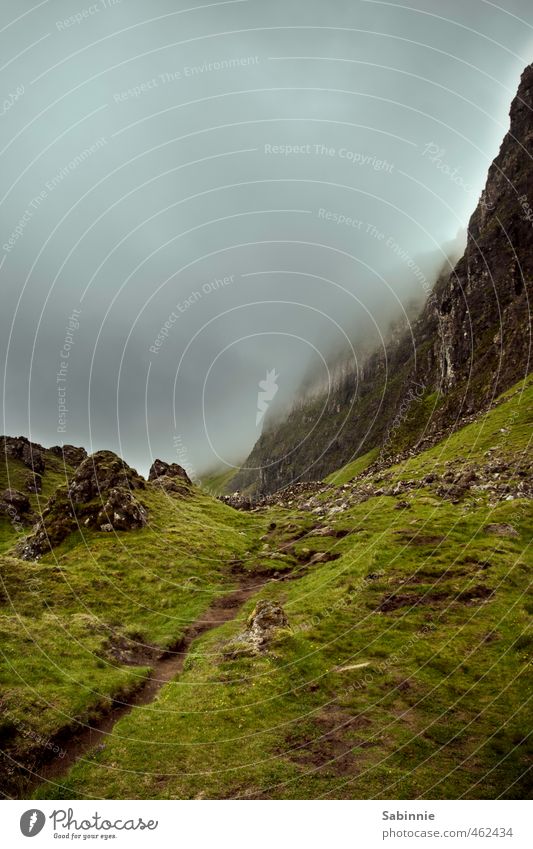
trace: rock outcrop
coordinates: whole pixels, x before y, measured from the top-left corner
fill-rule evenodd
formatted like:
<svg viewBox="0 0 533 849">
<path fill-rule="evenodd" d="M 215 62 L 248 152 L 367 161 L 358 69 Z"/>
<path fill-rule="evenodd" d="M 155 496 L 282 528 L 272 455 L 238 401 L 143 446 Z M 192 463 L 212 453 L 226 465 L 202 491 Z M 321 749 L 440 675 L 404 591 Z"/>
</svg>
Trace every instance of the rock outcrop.
<svg viewBox="0 0 533 849">
<path fill-rule="evenodd" d="M 435 292 L 435 306 L 439 316 L 439 377 L 444 392 L 449 394 L 458 386 L 463 388 L 464 407 L 467 412 L 478 410 L 485 400 L 502 391 L 526 375 L 530 369 L 531 343 L 530 297 L 533 274 L 533 215 L 529 205 L 533 200 L 533 64 L 523 72 L 519 89 L 510 109 L 510 129 L 503 141 L 498 155 L 490 167 L 484 191 L 469 223 L 466 251 L 450 276 Z"/>
<path fill-rule="evenodd" d="M 14 508 L 18 513 L 28 513 L 31 508 L 28 497 L 23 493 L 13 488 L 9 488 L 0 493 L 0 501 L 4 504 L 6 504 Z"/>
<path fill-rule="evenodd" d="M 289 627 L 289 621 L 282 607 L 277 603 L 267 600 L 259 600 L 248 620 L 246 628 L 233 642 L 225 653 L 229 658 L 245 654 L 257 654 L 265 650 L 280 629 L 285 629 Z"/>
<path fill-rule="evenodd" d="M 148 479 L 151 484 L 169 494 L 184 496 L 190 494 L 192 490 L 192 483 L 185 469 L 178 464 L 174 463 L 169 464 L 157 458 L 150 468 Z"/>
<path fill-rule="evenodd" d="M 12 459 L 18 460 L 34 472 L 40 475 L 44 472 L 45 468 L 44 454 L 45 450 L 41 445 L 31 442 L 24 436 L 16 437 L 4 436 L 0 438 L 0 456 L 3 455 L 7 460 Z"/>
<path fill-rule="evenodd" d="M 23 559 L 36 559 L 60 543 L 72 532 L 85 527 L 105 531 L 122 531 L 138 529 L 144 526 L 147 520 L 147 509 L 132 492 L 146 488 L 145 480 L 112 451 L 99 451 L 84 460 L 73 475 L 68 487 L 60 487 L 49 500 L 32 534 L 19 544 L 18 551 Z"/>
<path fill-rule="evenodd" d="M 42 476 L 43 475 L 31 472 L 26 478 L 24 483 L 26 491 L 33 494 L 37 494 L 42 492 Z"/>
<path fill-rule="evenodd" d="M 144 489 L 146 485 L 145 480 L 119 457 L 111 451 L 100 451 L 87 457 L 77 469 L 71 480 L 68 492 L 70 498 L 74 504 L 85 504 L 94 499 L 99 499 L 110 490 L 117 487 L 129 490 Z"/>
<path fill-rule="evenodd" d="M 29 524 L 33 518 L 30 501 L 24 493 L 12 488 L 9 488 L 0 493 L 0 515 L 7 516 L 13 525 Z"/>
<path fill-rule="evenodd" d="M 76 468 L 87 458 L 87 451 L 82 447 L 78 447 L 66 444 L 68 445 L 54 446 L 48 449 L 51 453 L 60 458 L 63 459 L 66 464 Z"/>
<path fill-rule="evenodd" d="M 149 481 L 153 481 L 161 477 L 175 477 L 183 480 L 190 485 L 191 481 L 185 469 L 175 462 L 170 464 L 157 458 L 150 468 L 148 478 Z"/>
</svg>

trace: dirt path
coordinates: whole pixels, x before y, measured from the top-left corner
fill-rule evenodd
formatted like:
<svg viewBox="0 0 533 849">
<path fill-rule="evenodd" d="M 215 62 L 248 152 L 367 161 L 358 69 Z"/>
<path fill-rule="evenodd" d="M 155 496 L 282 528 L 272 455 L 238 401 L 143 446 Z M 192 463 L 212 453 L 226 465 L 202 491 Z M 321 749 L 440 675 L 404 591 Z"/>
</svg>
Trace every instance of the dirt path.
<svg viewBox="0 0 533 849">
<path fill-rule="evenodd" d="M 40 767 L 31 780 L 23 798 L 27 798 L 43 781 L 56 781 L 64 777 L 75 763 L 99 745 L 104 743 L 118 721 L 133 709 L 152 702 L 161 688 L 176 677 L 182 670 L 187 655 L 194 640 L 203 634 L 235 618 L 242 605 L 270 579 L 256 575 L 243 578 L 238 589 L 226 595 L 216 598 L 202 616 L 188 627 L 179 643 L 157 660 L 148 678 L 128 697 L 127 701 L 115 700 L 109 713 L 95 721 L 90 725 L 82 725 L 79 731 L 70 731 L 59 735 L 54 740 L 66 754 L 61 758 L 57 757 Z"/>
</svg>

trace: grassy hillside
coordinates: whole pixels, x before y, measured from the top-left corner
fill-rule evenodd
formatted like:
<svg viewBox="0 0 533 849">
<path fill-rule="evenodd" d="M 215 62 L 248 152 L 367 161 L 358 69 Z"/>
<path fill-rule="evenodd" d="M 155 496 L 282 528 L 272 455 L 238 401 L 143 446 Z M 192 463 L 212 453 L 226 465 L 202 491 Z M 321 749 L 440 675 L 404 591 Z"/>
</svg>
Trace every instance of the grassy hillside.
<svg viewBox="0 0 533 849">
<path fill-rule="evenodd" d="M 202 476 L 200 484 L 203 490 L 211 494 L 216 496 L 224 494 L 228 492 L 228 485 L 235 475 L 235 469 L 232 467 L 214 472 L 211 474 Z"/>
<path fill-rule="evenodd" d="M 340 510 L 330 506 L 335 489 L 324 491 L 325 516 L 312 513 L 303 499 L 288 510 L 276 505 L 260 514 L 238 514 L 200 495 L 191 509 L 212 511 L 209 532 L 215 533 L 220 554 L 256 549 L 243 559 L 249 572 L 273 563 L 289 580 L 272 580 L 243 607 L 236 619 L 196 640 L 181 675 L 163 688 L 153 702 L 134 710 L 116 724 L 105 744 L 79 761 L 66 777 L 36 789 L 36 798 L 225 798 L 232 797 L 277 798 L 514 798 L 529 795 L 527 775 L 533 753 L 527 744 L 531 651 L 533 646 L 530 542 L 533 525 L 530 499 L 517 496 L 529 448 L 533 403 L 533 383 L 512 389 L 492 411 L 437 446 L 402 465 L 365 477 L 363 467 L 342 470 L 338 483 L 358 472 L 379 492 L 384 476 L 392 487 L 407 479 L 416 485 L 398 495 L 376 495 Z M 123 624 L 165 642 L 172 630 L 166 615 L 160 615 L 164 554 L 154 562 L 154 530 L 128 536 L 128 551 L 143 552 L 157 578 L 141 579 L 143 567 L 115 561 L 121 549 L 106 539 L 105 577 L 88 562 L 82 571 L 73 541 L 62 554 L 62 571 L 77 575 L 92 616 L 97 609 L 113 623 L 120 607 Z M 236 640 L 259 597 L 282 603 L 291 627 L 280 631 L 266 651 L 251 655 Z M 493 457 L 508 466 L 509 494 L 494 496 L 499 471 L 486 486 L 484 476 L 460 498 L 440 496 L 426 480 L 431 473 L 479 469 Z M 207 573 L 212 583 L 222 574 L 207 554 L 213 541 L 201 538 L 197 551 L 183 551 L 178 573 L 188 564 L 187 575 Z M 50 699 L 74 698 L 63 670 L 81 668 L 64 643 L 58 673 L 45 684 Z M 106 586 L 110 568 L 114 585 L 124 580 L 135 599 L 157 608 L 147 613 L 107 600 Z M 168 613 L 191 616 L 203 608 L 197 596 L 182 597 L 167 590 Z M 188 537 L 180 517 L 162 513 L 157 541 Z M 26 684 L 19 682 L 18 701 L 30 710 Z M 46 585 L 51 599 L 58 593 L 50 576 Z M 20 651 L 25 640 L 13 637 L 13 651 Z M 131 671 L 118 668 L 122 687 Z M 88 550 L 98 552 L 101 541 L 93 539 Z M 58 645 L 57 636 L 49 637 L 50 652 Z"/>
<path fill-rule="evenodd" d="M 6 775 L 16 781 L 16 763 L 36 764 L 39 741 L 47 741 L 64 728 L 106 712 L 113 697 L 122 696 L 139 686 L 157 652 L 177 642 L 189 622 L 202 614 L 212 598 L 233 585 L 228 562 L 254 547 L 259 534 L 258 522 L 195 490 L 192 497 L 177 500 L 149 487 L 142 496 L 151 517 L 147 529 L 112 534 L 90 531 L 78 532 L 37 562 L 26 562 L 8 554 L 0 557 L 0 623 L 1 639 L 0 670 L 0 738 L 7 753 Z M 132 654 L 134 666 L 119 662 L 125 651 Z"/>
<path fill-rule="evenodd" d="M 341 486 L 360 474 L 375 460 L 379 453 L 379 449 L 375 448 L 351 462 L 347 464 L 337 471 L 331 474 L 325 478 L 326 482 L 336 486 Z"/>
</svg>

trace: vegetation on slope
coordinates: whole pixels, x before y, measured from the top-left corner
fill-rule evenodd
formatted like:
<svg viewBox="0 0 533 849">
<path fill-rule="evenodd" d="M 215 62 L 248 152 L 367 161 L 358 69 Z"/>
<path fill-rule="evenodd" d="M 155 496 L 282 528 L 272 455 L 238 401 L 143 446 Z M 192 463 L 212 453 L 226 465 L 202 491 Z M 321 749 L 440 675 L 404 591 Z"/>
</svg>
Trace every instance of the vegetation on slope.
<svg viewBox="0 0 533 849">
<path fill-rule="evenodd" d="M 157 798 L 355 798 L 513 798 L 527 795 L 531 752 L 527 745 L 530 686 L 527 675 L 533 643 L 529 548 L 533 523 L 529 499 L 498 495 L 482 484 L 459 499 L 440 498 L 425 482 L 429 471 L 481 464 L 489 452 L 514 468 L 522 467 L 529 446 L 533 400 L 533 383 L 516 387 L 489 413 L 428 451 L 387 471 L 392 484 L 408 477 L 419 481 L 417 488 L 400 497 L 380 495 L 320 517 L 304 508 L 304 500 L 289 510 L 276 505 L 251 517 L 233 513 L 234 522 L 270 524 L 255 562 L 285 563 L 287 580 L 272 580 L 247 604 L 237 619 L 202 637 L 193 646 L 182 675 L 161 690 L 156 700 L 118 721 L 105 745 L 77 763 L 65 779 L 38 788 L 36 797 Z M 232 650 L 258 598 L 280 601 L 292 627 L 282 630 L 266 651 L 256 654 Z M 379 490 L 383 470 L 375 472 L 374 487 Z M 254 558 L 245 557 L 246 566 L 253 570 Z"/>
<path fill-rule="evenodd" d="M 186 498 L 172 498 L 148 484 L 141 496 L 149 509 L 150 525 L 139 531 L 105 533 L 84 529 L 73 534 L 50 553 L 35 562 L 26 562 L 6 553 L 0 559 L 0 627 L 1 632 L 0 677 L 0 730 L 1 748 L 6 751 L 4 779 L 18 781 L 18 763 L 36 767 L 43 752 L 42 742 L 50 741 L 60 731 L 107 712 L 113 697 L 120 697 L 139 686 L 158 652 L 178 642 L 189 622 L 199 617 L 215 596 L 227 590 L 234 582 L 228 563 L 256 546 L 259 520 L 238 513 L 197 490 Z"/>
</svg>

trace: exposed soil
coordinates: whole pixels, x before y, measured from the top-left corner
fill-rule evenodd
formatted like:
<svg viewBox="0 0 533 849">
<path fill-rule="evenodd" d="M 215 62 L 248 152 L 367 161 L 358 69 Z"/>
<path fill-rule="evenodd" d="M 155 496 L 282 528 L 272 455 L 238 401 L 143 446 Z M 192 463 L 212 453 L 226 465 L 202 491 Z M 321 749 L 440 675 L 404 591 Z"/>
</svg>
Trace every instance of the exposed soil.
<svg viewBox="0 0 533 849">
<path fill-rule="evenodd" d="M 413 593 L 407 594 L 396 594 L 385 596 L 378 607 L 378 610 L 383 613 L 388 613 L 404 607 L 412 607 L 420 605 L 431 607 L 443 603 L 456 603 L 470 604 L 484 601 L 493 596 L 494 590 L 484 585 L 477 585 L 459 593 L 445 589 L 427 592 L 422 595 L 417 595 Z"/>
<path fill-rule="evenodd" d="M 285 747 L 280 750 L 280 754 L 308 770 L 320 772 L 322 776 L 336 777 L 349 776 L 356 777 L 361 766 L 362 754 L 360 750 L 372 745 L 372 741 L 366 739 L 362 732 L 370 723 L 369 719 L 362 715 L 354 717 L 331 707 L 315 718 L 311 729 L 305 733 L 293 731 L 285 739 Z"/>
</svg>

